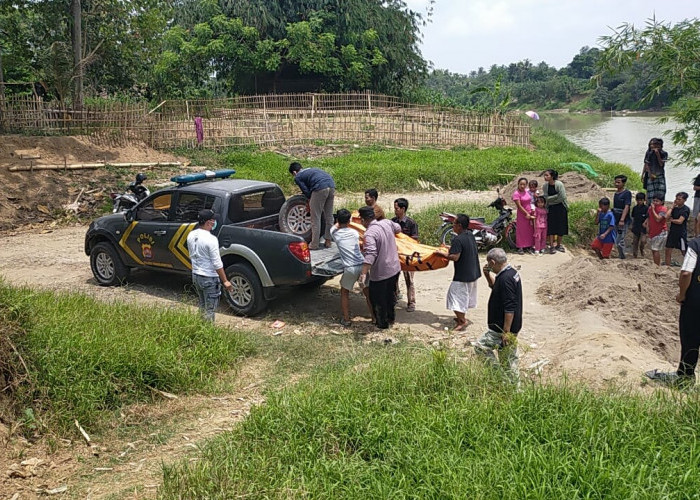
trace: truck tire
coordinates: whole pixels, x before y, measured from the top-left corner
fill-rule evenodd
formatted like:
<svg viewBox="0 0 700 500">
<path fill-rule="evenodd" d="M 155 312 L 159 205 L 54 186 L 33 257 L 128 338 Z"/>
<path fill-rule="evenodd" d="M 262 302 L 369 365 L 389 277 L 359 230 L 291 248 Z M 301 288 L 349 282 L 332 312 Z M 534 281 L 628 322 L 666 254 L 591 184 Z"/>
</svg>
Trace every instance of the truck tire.
<svg viewBox="0 0 700 500">
<path fill-rule="evenodd" d="M 99 285 L 104 286 L 118 286 L 124 284 L 129 277 L 130 269 L 123 264 L 112 244 L 105 242 L 99 242 L 91 249 L 90 258 L 91 269 L 94 276 Z"/>
<path fill-rule="evenodd" d="M 237 263 L 225 268 L 226 275 L 233 287 L 233 292 L 228 292 L 224 289 L 222 292 L 229 306 L 236 315 L 245 316 L 253 316 L 265 309 L 267 302 L 264 296 L 262 284 L 260 279 L 256 272 L 250 265 L 243 263 Z"/>
<path fill-rule="evenodd" d="M 282 232 L 299 236 L 306 240 L 307 242 L 311 241 L 312 232 L 311 229 L 311 219 L 310 212 L 307 207 L 308 201 L 304 195 L 294 195 L 287 199 L 280 209 L 279 216 L 279 225 Z"/>
</svg>

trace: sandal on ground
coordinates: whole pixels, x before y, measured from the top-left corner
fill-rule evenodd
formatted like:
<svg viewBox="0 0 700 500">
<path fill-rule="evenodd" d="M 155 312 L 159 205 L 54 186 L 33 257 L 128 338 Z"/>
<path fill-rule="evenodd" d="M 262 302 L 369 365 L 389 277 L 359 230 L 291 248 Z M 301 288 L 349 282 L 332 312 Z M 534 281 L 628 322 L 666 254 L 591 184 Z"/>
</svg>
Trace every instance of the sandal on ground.
<svg viewBox="0 0 700 500">
<path fill-rule="evenodd" d="M 517 254 L 520 255 L 524 255 L 524 250 L 522 248 L 518 248 L 517 250 Z"/>
<path fill-rule="evenodd" d="M 563 253 L 565 252 L 565 248 L 561 245 L 559 245 L 555 247 L 555 250 Z"/>
</svg>

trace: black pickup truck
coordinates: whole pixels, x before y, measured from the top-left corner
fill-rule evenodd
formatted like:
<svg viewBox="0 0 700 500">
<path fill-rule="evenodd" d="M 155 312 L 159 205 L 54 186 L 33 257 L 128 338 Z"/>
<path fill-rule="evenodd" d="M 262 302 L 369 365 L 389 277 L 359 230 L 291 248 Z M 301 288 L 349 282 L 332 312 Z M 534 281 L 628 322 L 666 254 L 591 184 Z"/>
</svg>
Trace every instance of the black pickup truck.
<svg viewBox="0 0 700 500">
<path fill-rule="evenodd" d="M 274 183 L 237 179 L 211 180 L 188 182 L 172 178 L 180 184 L 157 191 L 125 213 L 104 216 L 91 223 L 85 237 L 85 253 L 90 256 L 91 269 L 96 280 L 102 286 L 120 285 L 127 280 L 131 269 L 146 269 L 157 271 L 191 273 L 191 266 L 186 241 L 189 232 L 196 227 L 198 211 L 211 208 L 217 215 L 217 226 L 213 232 L 218 237 L 221 255 L 227 277 L 234 287 L 232 292 L 222 294 L 235 314 L 250 316 L 260 313 L 281 288 L 303 285 L 318 285 L 342 271 L 336 248 L 310 252 L 303 236 L 280 231 L 280 211 L 286 215 L 282 225 L 288 232 L 290 226 L 298 228 L 306 207 L 297 203 L 290 211 L 281 188 Z"/>
</svg>

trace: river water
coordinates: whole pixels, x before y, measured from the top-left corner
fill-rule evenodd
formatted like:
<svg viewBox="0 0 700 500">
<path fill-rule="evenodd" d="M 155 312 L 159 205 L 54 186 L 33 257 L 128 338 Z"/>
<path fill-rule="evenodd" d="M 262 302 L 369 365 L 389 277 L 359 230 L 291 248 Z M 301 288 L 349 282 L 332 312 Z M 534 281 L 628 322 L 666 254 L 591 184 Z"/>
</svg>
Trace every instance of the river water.
<svg viewBox="0 0 700 500">
<path fill-rule="evenodd" d="M 637 172 L 642 172 L 643 161 L 649 140 L 653 137 L 661 137 L 664 141 L 664 149 L 669 153 L 669 160 L 666 165 L 667 201 L 672 201 L 676 192 L 683 191 L 689 193 L 689 204 L 692 204 L 694 178 L 700 173 L 700 169 L 693 169 L 676 161 L 678 148 L 673 145 L 669 131 L 677 125 L 672 121 L 661 124 L 657 122 L 661 114 L 648 113 L 619 116 L 611 116 L 605 113 L 587 114 L 551 113 L 541 115 L 540 125 L 561 133 L 571 141 L 584 148 L 606 161 L 626 164 Z"/>
</svg>

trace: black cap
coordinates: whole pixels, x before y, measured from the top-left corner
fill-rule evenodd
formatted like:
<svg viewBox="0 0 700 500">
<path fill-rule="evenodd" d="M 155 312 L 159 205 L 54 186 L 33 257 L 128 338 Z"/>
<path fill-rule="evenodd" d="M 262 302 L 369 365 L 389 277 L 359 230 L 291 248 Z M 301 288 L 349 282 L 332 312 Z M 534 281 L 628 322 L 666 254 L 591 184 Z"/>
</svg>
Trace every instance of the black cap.
<svg viewBox="0 0 700 500">
<path fill-rule="evenodd" d="M 202 209 L 198 214 L 198 222 L 199 224 L 203 224 L 207 221 L 213 219 L 215 219 L 216 215 L 214 211 L 210 209 Z"/>
</svg>

